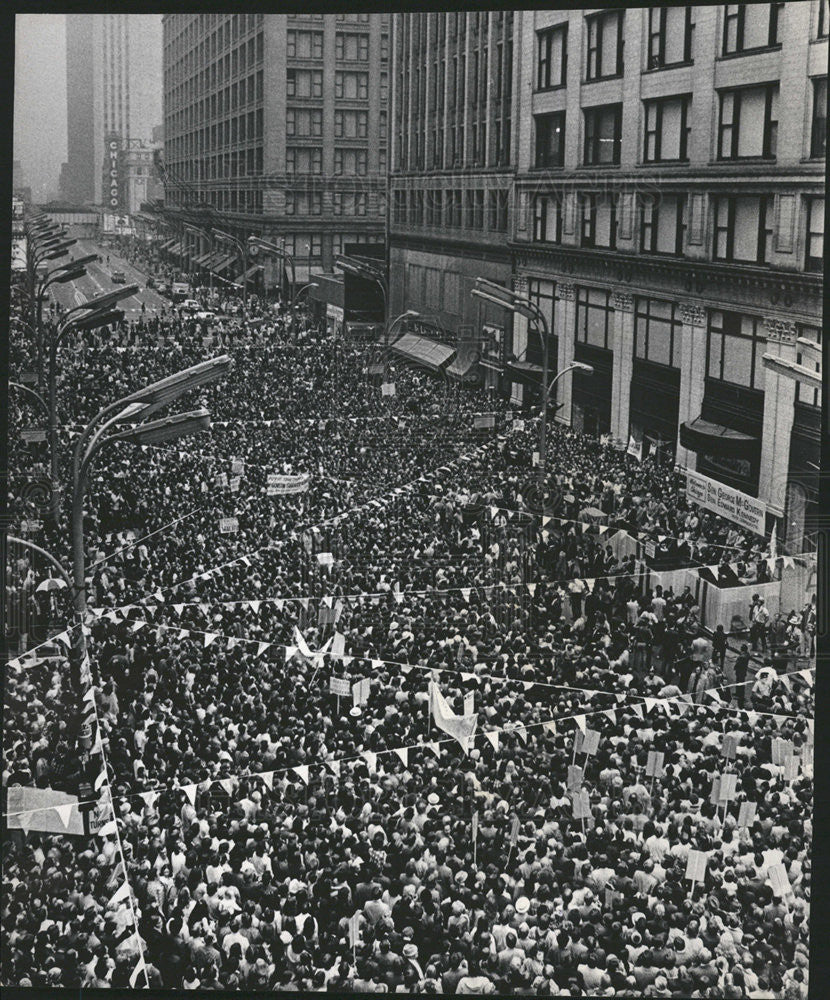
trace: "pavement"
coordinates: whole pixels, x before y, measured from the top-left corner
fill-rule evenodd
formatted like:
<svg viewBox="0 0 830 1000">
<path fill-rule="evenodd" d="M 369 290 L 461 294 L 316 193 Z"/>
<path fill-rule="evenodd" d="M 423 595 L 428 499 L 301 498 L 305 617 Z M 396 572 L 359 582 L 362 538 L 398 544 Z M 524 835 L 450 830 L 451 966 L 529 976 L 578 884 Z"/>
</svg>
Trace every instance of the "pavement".
<svg viewBox="0 0 830 1000">
<path fill-rule="evenodd" d="M 141 318 L 141 305 L 145 305 L 147 318 L 161 312 L 162 305 L 169 310 L 171 303 L 156 291 L 146 287 L 147 275 L 107 248 L 89 239 L 79 239 L 78 243 L 69 250 L 74 259 L 95 253 L 101 256 L 104 263 L 91 262 L 85 265 L 87 273 L 84 277 L 63 285 L 57 284 L 50 286 L 47 295 L 64 308 L 73 308 L 92 298 L 111 291 L 119 286 L 111 280 L 112 271 L 123 271 L 127 284 L 138 284 L 140 291 L 119 303 L 118 308 L 123 309 L 127 322 Z M 55 265 L 68 262 L 68 258 L 61 258 Z M 44 316 L 48 310 L 48 303 L 44 309 Z M 105 263 L 109 255 L 109 264 Z"/>
</svg>

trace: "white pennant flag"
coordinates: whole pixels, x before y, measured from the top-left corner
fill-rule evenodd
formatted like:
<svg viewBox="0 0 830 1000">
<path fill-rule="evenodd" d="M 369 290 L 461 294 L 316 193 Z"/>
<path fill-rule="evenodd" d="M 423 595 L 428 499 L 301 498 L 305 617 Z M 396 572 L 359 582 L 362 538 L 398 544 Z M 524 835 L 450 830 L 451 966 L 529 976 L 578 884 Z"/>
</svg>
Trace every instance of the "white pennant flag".
<svg viewBox="0 0 830 1000">
<path fill-rule="evenodd" d="M 219 780 L 219 784 L 230 797 L 233 793 L 233 783 L 232 779 L 228 778 L 224 778 Z"/>
<path fill-rule="evenodd" d="M 227 640 L 227 651 L 230 651 L 238 645 L 240 640 L 234 637 L 229 637 Z"/>
<path fill-rule="evenodd" d="M 377 765 L 377 754 L 371 751 L 364 751 L 362 755 L 366 762 L 370 773 L 375 773 Z"/>
<path fill-rule="evenodd" d="M 249 602 L 249 607 L 253 610 L 255 614 L 259 613 L 261 602 L 257 600 Z"/>
<path fill-rule="evenodd" d="M 309 765 L 300 765 L 292 769 L 297 776 L 302 780 L 304 784 L 308 785 L 309 781 Z"/>
<path fill-rule="evenodd" d="M 464 600 L 468 603 L 470 598 L 471 588 L 461 588 L 461 593 Z"/>
<path fill-rule="evenodd" d="M 70 821 L 73 807 L 72 802 L 54 807 L 60 818 L 65 829 L 67 829 Z"/>
<path fill-rule="evenodd" d="M 55 640 L 56 639 L 68 647 L 71 645 L 70 637 L 68 631 L 65 631 L 55 636 Z"/>
<path fill-rule="evenodd" d="M 603 713 L 612 723 L 616 723 L 617 718 L 615 710 L 610 709 L 606 709 Z"/>
<path fill-rule="evenodd" d="M 152 809 L 158 797 L 158 793 L 151 791 L 139 793 L 144 802 L 147 809 Z"/>
<path fill-rule="evenodd" d="M 586 732 L 586 720 L 584 715 L 578 715 L 574 717 L 574 721 L 583 734 L 583 736 Z"/>
<path fill-rule="evenodd" d="M 285 646 L 285 661 L 289 662 L 292 658 L 298 651 L 297 647 L 293 646 Z"/>
<path fill-rule="evenodd" d="M 646 696 L 644 699 L 645 707 L 645 711 L 649 714 L 656 704 L 656 699 Z"/>
<path fill-rule="evenodd" d="M 189 630 L 182 628 L 178 632 L 178 637 L 180 640 L 188 638 L 190 634 Z"/>
<path fill-rule="evenodd" d="M 517 726 L 514 731 L 518 737 L 525 743 L 527 743 L 528 735 L 526 727 L 522 726 Z"/>
<path fill-rule="evenodd" d="M 534 688 L 534 682 L 526 680 L 522 682 L 524 690 L 529 691 L 533 686 Z"/>
<path fill-rule="evenodd" d="M 140 956 L 137 964 L 130 977 L 130 987 L 134 989 L 139 976 L 146 970 L 146 964 L 143 956 Z"/>
<path fill-rule="evenodd" d="M 802 679 L 808 684 L 812 684 L 812 669 L 808 668 L 798 672 Z"/>
<path fill-rule="evenodd" d="M 408 766 L 408 748 L 395 748 L 394 752 L 400 759 L 405 767 Z"/>
<path fill-rule="evenodd" d="M 555 735 L 557 731 L 555 721 L 549 720 L 543 723 L 543 729 Z"/>
<path fill-rule="evenodd" d="M 706 689 L 705 693 L 719 703 L 723 703 L 723 699 L 717 689 Z"/>
<path fill-rule="evenodd" d="M 274 771 L 265 771 L 260 773 L 259 777 L 261 778 L 263 782 L 269 790 L 273 790 L 273 785 Z"/>
<path fill-rule="evenodd" d="M 94 784 L 94 788 L 97 792 L 107 779 L 107 775 L 106 770 L 102 770 L 98 775 Z"/>
<path fill-rule="evenodd" d="M 645 718 L 644 717 L 643 708 L 641 704 L 635 703 L 630 706 L 632 711 L 641 719 Z"/>
<path fill-rule="evenodd" d="M 206 648 L 212 644 L 218 637 L 218 633 L 204 633 L 204 648 Z"/>
<path fill-rule="evenodd" d="M 145 626 L 147 623 L 143 621 L 136 621 L 132 624 L 131 631 L 135 633 Z"/>
<path fill-rule="evenodd" d="M 111 836 L 117 836 L 117 824 L 115 819 L 112 819 L 101 827 L 97 834 L 102 837 Z"/>
<path fill-rule="evenodd" d="M 499 731 L 485 731 L 484 735 L 492 745 L 494 751 L 498 752 L 500 744 L 499 735 Z"/>
<path fill-rule="evenodd" d="M 326 762 L 327 765 L 330 769 L 333 775 L 339 779 L 341 771 L 341 766 L 340 761 L 334 760 Z"/>
<path fill-rule="evenodd" d="M 271 643 L 265 642 L 259 642 L 257 652 L 257 657 L 261 656 L 271 645 Z"/>
<path fill-rule="evenodd" d="M 125 880 L 119 887 L 107 903 L 107 908 L 116 908 L 120 902 L 129 898 L 130 893 L 128 884 Z"/>
<path fill-rule="evenodd" d="M 433 753 L 436 757 L 440 757 L 440 746 L 439 742 L 435 741 L 430 741 L 425 744 Z"/>
<path fill-rule="evenodd" d="M 528 593 L 532 596 L 534 596 L 537 588 L 537 583 L 527 583 L 527 589 Z"/>
<path fill-rule="evenodd" d="M 183 786 L 182 790 L 185 794 L 192 805 L 194 805 L 196 796 L 197 788 L 197 784 L 188 784 L 190 785 Z"/>
</svg>

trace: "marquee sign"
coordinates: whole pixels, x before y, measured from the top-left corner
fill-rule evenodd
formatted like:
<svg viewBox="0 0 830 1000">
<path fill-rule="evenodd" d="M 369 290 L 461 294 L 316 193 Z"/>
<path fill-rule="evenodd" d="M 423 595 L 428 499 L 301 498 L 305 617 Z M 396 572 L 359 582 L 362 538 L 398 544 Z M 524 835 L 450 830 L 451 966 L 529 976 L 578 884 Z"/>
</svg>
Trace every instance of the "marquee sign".
<svg viewBox="0 0 830 1000">
<path fill-rule="evenodd" d="M 119 213 L 123 210 L 122 199 L 121 138 L 115 134 L 109 134 L 105 141 L 105 154 L 103 198 L 105 207 L 113 212 Z"/>
</svg>

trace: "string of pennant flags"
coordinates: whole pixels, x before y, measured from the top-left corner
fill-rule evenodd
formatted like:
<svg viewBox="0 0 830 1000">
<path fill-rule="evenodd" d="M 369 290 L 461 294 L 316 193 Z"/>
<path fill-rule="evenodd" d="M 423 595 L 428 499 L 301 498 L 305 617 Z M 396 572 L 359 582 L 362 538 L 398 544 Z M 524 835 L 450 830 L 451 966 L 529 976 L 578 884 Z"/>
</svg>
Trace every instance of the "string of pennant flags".
<svg viewBox="0 0 830 1000">
<path fill-rule="evenodd" d="M 275 776 L 294 774 L 306 786 L 310 784 L 311 769 L 328 769 L 336 779 L 340 777 L 342 765 L 364 761 L 371 773 L 376 773 L 378 757 L 394 754 L 406 769 L 411 751 L 428 750 L 439 758 L 443 744 L 461 743 L 465 753 L 469 753 L 471 744 L 483 737 L 497 753 L 501 747 L 501 735 L 516 736 L 526 744 L 530 730 L 541 730 L 556 735 L 562 723 L 574 723 L 575 751 L 585 753 L 586 739 L 594 754 L 598 746 L 599 734 L 587 728 L 588 719 L 603 716 L 613 724 L 617 722 L 617 713 L 629 710 L 642 719 L 656 709 L 671 715 L 670 707 L 674 706 L 680 716 L 693 709 L 746 715 L 751 725 L 760 716 L 771 717 L 779 726 L 791 720 L 800 721 L 803 717 L 780 713 L 760 712 L 728 705 L 718 695 L 718 691 L 752 682 L 741 682 L 707 690 L 706 694 L 713 699 L 707 703 L 695 703 L 689 694 L 666 698 L 643 699 L 642 703 L 633 702 L 619 703 L 617 708 L 597 709 L 525 724 L 510 722 L 501 727 L 471 733 L 463 737 L 455 734 L 447 739 L 424 740 L 402 747 L 365 750 L 339 758 L 329 759 L 312 764 L 296 765 L 207 779 L 200 782 L 174 783 L 118 796 L 123 800 L 142 799 L 149 808 L 162 792 L 183 792 L 193 805 L 198 790 L 206 791 L 212 786 L 219 786 L 229 795 L 233 795 L 235 782 L 259 779 L 272 791 Z M 796 671 L 808 685 L 813 683 L 811 670 Z M 806 719 L 809 740 L 814 740 L 814 720 Z M 50 805 L 31 812 L 60 808 Z M 72 809 L 90 803 L 71 803 Z M 111 831 L 105 826 L 99 833 L 105 835 Z M 7 812 L 6 819 L 20 814 Z M 625 693 L 616 696 L 625 701 Z M 465 715 L 455 719 L 470 718 Z"/>
</svg>

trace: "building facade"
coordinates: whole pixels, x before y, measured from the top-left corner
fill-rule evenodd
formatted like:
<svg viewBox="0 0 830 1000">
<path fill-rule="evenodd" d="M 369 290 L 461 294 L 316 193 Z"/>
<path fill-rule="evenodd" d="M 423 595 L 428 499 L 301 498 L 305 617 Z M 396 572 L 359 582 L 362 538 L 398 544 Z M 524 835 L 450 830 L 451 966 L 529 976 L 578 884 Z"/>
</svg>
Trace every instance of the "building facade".
<svg viewBox="0 0 830 1000">
<path fill-rule="evenodd" d="M 123 147 L 131 141 L 150 143 L 153 129 L 161 120 L 162 105 L 160 63 L 161 53 L 161 15 L 107 14 L 66 14 L 66 55 L 68 147 L 66 169 L 61 171 L 61 194 L 70 202 L 102 204 L 107 191 L 105 164 L 108 137 L 116 136 Z"/>
<path fill-rule="evenodd" d="M 400 14 L 394 16 L 392 120 L 398 123 L 391 143 L 389 222 L 390 315 L 414 309 L 453 339 L 479 333 L 485 325 L 479 303 L 469 295 L 477 276 L 509 285 L 513 265 L 508 240 L 511 224 L 511 200 L 516 160 L 518 59 L 514 55 L 518 15 L 510 11 L 470 12 Z M 497 354 L 504 342 L 504 315 L 494 317 L 485 335 Z"/>
<path fill-rule="evenodd" d="M 169 14 L 163 18 L 165 161 L 174 183 L 166 188 L 166 206 L 173 210 L 201 200 L 222 216 L 222 227 L 242 239 L 253 234 L 281 244 L 295 257 L 297 281 L 306 279 L 310 269 L 330 270 L 345 243 L 376 242 L 385 238 L 389 65 L 389 15 L 348 13 L 335 15 Z"/>
</svg>

